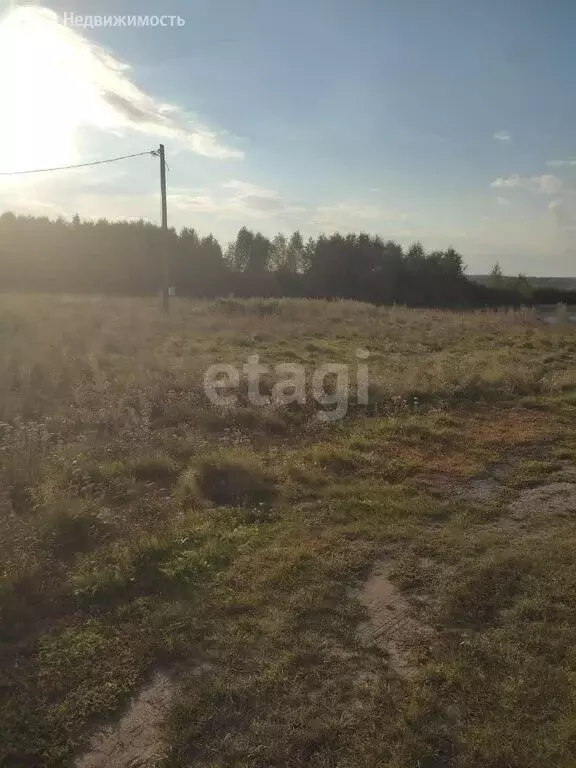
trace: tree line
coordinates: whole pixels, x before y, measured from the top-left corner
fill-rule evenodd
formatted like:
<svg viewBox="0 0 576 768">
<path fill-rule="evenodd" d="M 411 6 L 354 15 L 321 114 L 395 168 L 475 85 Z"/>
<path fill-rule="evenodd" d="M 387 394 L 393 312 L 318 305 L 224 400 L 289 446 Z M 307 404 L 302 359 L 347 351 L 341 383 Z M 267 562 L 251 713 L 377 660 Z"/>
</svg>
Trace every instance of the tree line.
<svg viewBox="0 0 576 768">
<path fill-rule="evenodd" d="M 405 248 L 393 241 L 364 233 L 323 235 L 305 240 L 299 231 L 270 238 L 242 227 L 234 240 L 223 247 L 213 235 L 201 236 L 194 229 L 185 227 L 180 232 L 170 228 L 167 234 L 171 281 L 178 295 L 207 298 L 230 295 L 239 296 L 346 298 L 386 304 L 398 303 L 414 306 L 460 307 L 516 305 L 531 303 L 576 303 L 576 292 L 551 289 L 532 289 L 524 279 L 516 283 L 499 280 L 497 271 L 487 285 L 467 278 L 462 255 L 453 249 L 426 251 L 419 242 Z M 162 229 L 145 221 L 83 221 L 76 214 L 70 221 L 5 213 L 0 216 L 0 290 L 97 293 L 125 295 L 151 295 L 157 293 L 161 280 Z"/>
</svg>

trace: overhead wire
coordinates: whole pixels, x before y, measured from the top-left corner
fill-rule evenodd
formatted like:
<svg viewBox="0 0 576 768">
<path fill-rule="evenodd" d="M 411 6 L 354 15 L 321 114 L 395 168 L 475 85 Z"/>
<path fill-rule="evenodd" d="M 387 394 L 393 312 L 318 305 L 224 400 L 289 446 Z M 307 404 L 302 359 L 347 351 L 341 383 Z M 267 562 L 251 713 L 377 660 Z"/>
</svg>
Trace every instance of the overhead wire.
<svg viewBox="0 0 576 768">
<path fill-rule="evenodd" d="M 0 172 L 0 176 L 12 176 L 59 171 L 98 165 L 115 162 L 126 159 L 138 157 L 146 155 L 157 156 L 159 150 L 148 150 L 148 151 L 110 158 L 102 160 L 94 161 L 71 165 L 47 168 L 35 169 L 19 171 L 4 172 Z"/>
</svg>

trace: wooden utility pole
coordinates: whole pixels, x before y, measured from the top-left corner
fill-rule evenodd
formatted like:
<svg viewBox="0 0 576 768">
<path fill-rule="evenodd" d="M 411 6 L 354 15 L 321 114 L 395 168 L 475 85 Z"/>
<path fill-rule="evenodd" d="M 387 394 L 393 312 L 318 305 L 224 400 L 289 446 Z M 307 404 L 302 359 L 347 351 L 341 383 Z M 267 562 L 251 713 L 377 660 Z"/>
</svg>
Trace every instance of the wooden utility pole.
<svg viewBox="0 0 576 768">
<path fill-rule="evenodd" d="M 162 306 L 165 313 L 169 313 L 169 290 L 170 280 L 169 257 L 168 229 L 167 222 L 167 206 L 166 173 L 165 150 L 164 144 L 160 144 L 158 152 L 160 160 L 161 203 L 162 219 L 162 232 L 161 236 L 162 242 Z"/>
</svg>

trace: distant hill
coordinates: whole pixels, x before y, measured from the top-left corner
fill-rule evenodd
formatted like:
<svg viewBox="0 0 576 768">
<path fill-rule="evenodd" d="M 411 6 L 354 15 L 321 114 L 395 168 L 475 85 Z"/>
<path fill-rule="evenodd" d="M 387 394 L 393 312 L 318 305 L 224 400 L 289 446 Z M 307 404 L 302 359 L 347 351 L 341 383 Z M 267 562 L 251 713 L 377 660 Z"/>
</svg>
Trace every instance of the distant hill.
<svg viewBox="0 0 576 768">
<path fill-rule="evenodd" d="M 576 290 L 576 277 L 536 277 L 526 276 L 526 279 L 533 288 L 545 288 L 561 290 Z M 484 285 L 490 285 L 491 275 L 470 275 L 469 278 Z M 505 282 L 516 282 L 517 276 L 507 276 L 503 275 L 501 279 Z"/>
</svg>

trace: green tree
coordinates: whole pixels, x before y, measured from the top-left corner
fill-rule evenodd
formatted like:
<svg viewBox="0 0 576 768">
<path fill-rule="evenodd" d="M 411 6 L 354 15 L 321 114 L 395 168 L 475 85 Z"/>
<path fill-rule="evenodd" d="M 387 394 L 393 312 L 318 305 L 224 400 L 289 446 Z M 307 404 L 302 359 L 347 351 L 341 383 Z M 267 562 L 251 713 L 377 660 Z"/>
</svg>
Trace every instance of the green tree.
<svg viewBox="0 0 576 768">
<path fill-rule="evenodd" d="M 248 263 L 246 268 L 246 272 L 253 276 L 262 277 L 267 270 L 270 253 L 270 241 L 260 233 L 256 233 L 253 237 L 248 256 Z"/>
<path fill-rule="evenodd" d="M 490 287 L 495 288 L 499 288 L 503 287 L 503 274 L 499 262 L 496 262 L 492 268 L 489 275 L 489 283 Z"/>
<path fill-rule="evenodd" d="M 518 277 L 513 286 L 513 290 L 517 293 L 522 301 L 528 301 L 532 298 L 533 292 L 533 288 L 526 276 L 522 274 L 519 274 Z"/>
<path fill-rule="evenodd" d="M 242 227 L 238 232 L 234 246 L 233 266 L 236 271 L 242 272 L 247 269 L 250 262 L 250 254 L 254 239 L 254 233 L 249 230 L 245 227 Z"/>
<path fill-rule="evenodd" d="M 281 269 L 285 266 L 287 251 L 287 241 L 286 236 L 282 233 L 277 233 L 271 241 L 269 267 L 275 271 Z"/>
<path fill-rule="evenodd" d="M 304 249 L 304 242 L 301 234 L 299 231 L 295 231 L 290 238 L 286 252 L 285 267 L 288 272 L 295 273 L 301 270 L 303 265 Z"/>
</svg>

